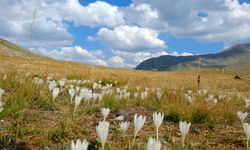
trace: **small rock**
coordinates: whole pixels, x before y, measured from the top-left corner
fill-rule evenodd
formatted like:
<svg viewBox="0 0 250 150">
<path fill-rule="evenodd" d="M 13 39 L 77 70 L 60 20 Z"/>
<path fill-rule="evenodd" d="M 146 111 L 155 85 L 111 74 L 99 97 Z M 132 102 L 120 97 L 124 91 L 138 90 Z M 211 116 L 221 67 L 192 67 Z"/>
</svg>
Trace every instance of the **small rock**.
<svg viewBox="0 0 250 150">
<path fill-rule="evenodd" d="M 238 80 L 242 80 L 242 79 L 239 75 L 235 75 L 234 78 L 234 79 Z"/>
</svg>

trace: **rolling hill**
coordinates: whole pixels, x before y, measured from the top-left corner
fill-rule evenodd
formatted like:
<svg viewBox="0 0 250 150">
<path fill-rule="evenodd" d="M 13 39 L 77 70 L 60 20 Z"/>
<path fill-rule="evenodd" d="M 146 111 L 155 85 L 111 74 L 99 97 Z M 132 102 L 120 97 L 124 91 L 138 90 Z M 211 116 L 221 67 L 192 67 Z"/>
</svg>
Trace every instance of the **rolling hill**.
<svg viewBox="0 0 250 150">
<path fill-rule="evenodd" d="M 171 71 L 195 70 L 200 67 L 202 69 L 219 69 L 224 68 L 228 70 L 245 70 L 249 71 L 250 69 L 250 44 L 239 44 L 225 50 L 216 54 L 199 55 L 189 56 L 174 56 L 166 55 L 155 58 L 151 58 L 140 63 L 136 68 L 138 70 L 150 70 Z"/>
<path fill-rule="evenodd" d="M 36 56 L 30 52 L 29 52 L 26 50 L 8 41 L 1 38 L 0 39 L 0 55 L 2 55 L 12 57 L 21 57 Z"/>
<path fill-rule="evenodd" d="M 75 75 L 75 72 L 81 72 L 81 76 L 87 76 L 91 74 L 95 74 L 97 77 L 100 73 L 105 72 L 105 76 L 112 76 L 110 75 L 115 73 L 113 72 L 122 71 L 127 72 L 130 70 L 115 68 L 110 68 L 103 66 L 92 65 L 78 62 L 64 61 L 51 58 L 38 54 L 31 52 L 17 45 L 2 38 L 0 38 L 0 73 L 5 72 L 31 73 L 38 74 L 50 74 L 48 73 L 57 74 L 69 74 L 73 76 Z"/>
<path fill-rule="evenodd" d="M 49 58 L 43 55 L 33 53 L 15 44 L 4 39 L 0 38 L 0 57 L 3 59 L 15 59 L 26 60 L 33 61 L 44 60 L 46 61 L 50 60 L 54 60 L 51 58 Z"/>
</svg>

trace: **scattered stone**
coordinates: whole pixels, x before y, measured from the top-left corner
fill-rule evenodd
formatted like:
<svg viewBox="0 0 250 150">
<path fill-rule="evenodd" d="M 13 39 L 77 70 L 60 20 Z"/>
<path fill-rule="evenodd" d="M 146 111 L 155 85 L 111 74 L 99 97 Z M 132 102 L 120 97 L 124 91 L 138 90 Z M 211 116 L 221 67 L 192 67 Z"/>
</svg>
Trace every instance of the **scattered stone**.
<svg viewBox="0 0 250 150">
<path fill-rule="evenodd" d="M 242 80 L 242 79 L 239 75 L 235 75 L 234 78 L 234 79 L 238 80 Z"/>
</svg>

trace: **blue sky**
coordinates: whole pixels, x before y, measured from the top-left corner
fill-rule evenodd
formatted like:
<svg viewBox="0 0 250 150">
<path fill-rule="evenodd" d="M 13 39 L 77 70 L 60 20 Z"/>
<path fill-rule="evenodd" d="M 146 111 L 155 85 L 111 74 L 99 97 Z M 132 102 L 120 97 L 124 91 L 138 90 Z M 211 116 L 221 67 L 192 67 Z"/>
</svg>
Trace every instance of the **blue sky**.
<svg viewBox="0 0 250 150">
<path fill-rule="evenodd" d="M 128 6 L 133 2 L 130 0 L 102 0 L 113 5 L 120 6 Z M 83 5 L 87 5 L 92 2 L 95 2 L 97 0 L 80 0 L 80 3 Z"/>
<path fill-rule="evenodd" d="M 250 3 L 250 0 L 240 0 L 240 3 L 245 3 L 243 2 L 247 3 Z"/>
<path fill-rule="evenodd" d="M 31 50 L 36 53 L 40 53 L 58 59 L 113 67 L 132 68 L 139 64 L 140 62 L 152 57 L 157 57 L 161 55 L 171 55 L 180 56 L 212 53 L 216 53 L 235 44 L 246 43 L 250 41 L 250 0 L 216 0 L 202 1 L 192 0 L 188 1 L 178 0 L 174 1 L 170 0 L 159 0 L 155 1 L 151 0 L 104 0 L 100 1 L 92 0 L 58 0 L 54 1 L 42 0 L 25 0 L 21 1 L 17 0 L 11 2 L 7 0 L 0 1 L 0 8 L 4 13 L 0 13 L 0 37 L 6 39 Z"/>
</svg>

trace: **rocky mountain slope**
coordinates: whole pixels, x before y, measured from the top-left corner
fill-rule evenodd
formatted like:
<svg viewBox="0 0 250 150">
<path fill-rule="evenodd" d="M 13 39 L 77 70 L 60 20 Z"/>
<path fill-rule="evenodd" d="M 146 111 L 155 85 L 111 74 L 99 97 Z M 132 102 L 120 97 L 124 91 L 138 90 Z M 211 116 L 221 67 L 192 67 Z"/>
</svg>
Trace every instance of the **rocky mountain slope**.
<svg viewBox="0 0 250 150">
<path fill-rule="evenodd" d="M 215 54 L 200 55 L 192 56 L 171 56 L 167 55 L 149 59 L 144 61 L 137 66 L 136 69 L 139 70 L 148 70 L 173 71 L 192 70 L 196 70 L 200 67 L 202 69 L 220 69 L 224 68 L 228 70 L 250 70 L 250 44 L 239 44 L 225 50 L 219 53 Z"/>
</svg>

